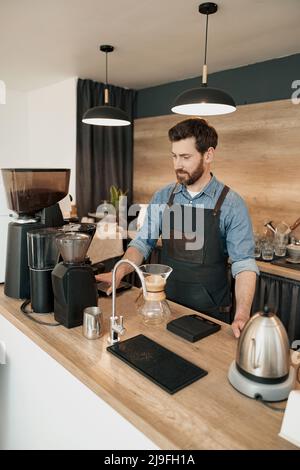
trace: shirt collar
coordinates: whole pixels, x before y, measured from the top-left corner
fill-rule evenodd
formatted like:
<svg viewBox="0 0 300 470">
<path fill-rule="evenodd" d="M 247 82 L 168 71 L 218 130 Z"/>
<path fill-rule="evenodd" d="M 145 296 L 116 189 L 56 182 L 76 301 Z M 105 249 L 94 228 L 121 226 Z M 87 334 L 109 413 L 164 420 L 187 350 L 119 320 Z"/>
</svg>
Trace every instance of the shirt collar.
<svg viewBox="0 0 300 470">
<path fill-rule="evenodd" d="M 201 195 L 203 193 L 212 198 L 215 196 L 216 191 L 218 182 L 217 181 L 216 177 L 211 173 L 212 178 L 211 179 L 207 184 L 200 192 L 199 194 Z M 178 194 L 176 193 L 187 191 L 185 186 L 181 184 L 177 184 L 177 185 L 174 191 L 174 194 Z"/>
</svg>

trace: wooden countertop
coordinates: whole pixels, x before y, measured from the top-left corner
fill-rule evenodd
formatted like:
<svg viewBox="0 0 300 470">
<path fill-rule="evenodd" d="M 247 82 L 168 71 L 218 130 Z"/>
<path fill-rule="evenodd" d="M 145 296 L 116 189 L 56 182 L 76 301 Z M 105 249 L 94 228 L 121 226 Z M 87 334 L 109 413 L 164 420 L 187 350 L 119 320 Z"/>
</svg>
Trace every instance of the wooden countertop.
<svg viewBox="0 0 300 470">
<path fill-rule="evenodd" d="M 266 262 L 262 261 L 257 261 L 257 264 L 261 272 L 267 273 L 286 278 L 298 281 L 300 281 L 300 270 L 291 269 L 284 267 L 283 267 Z"/>
<path fill-rule="evenodd" d="M 228 368 L 235 355 L 236 343 L 229 325 L 222 324 L 221 330 L 213 335 L 193 344 L 174 335 L 161 326 L 149 328 L 143 325 L 137 314 L 135 301 L 138 291 L 134 288 L 117 296 L 117 311 L 124 314 L 124 323 L 127 330 L 124 339 L 142 333 L 208 371 L 208 375 L 173 395 L 168 394 L 121 361 L 106 351 L 108 332 L 108 325 L 111 308 L 111 298 L 101 298 L 100 302 L 104 316 L 105 331 L 104 336 L 96 340 L 88 340 L 82 336 L 81 326 L 70 330 L 61 327 L 52 328 L 32 322 L 20 312 L 20 302 L 5 296 L 0 285 L 0 314 L 8 320 L 112 407 L 154 442 L 162 449 L 294 449 L 293 445 L 278 436 L 284 414 L 276 412 L 255 401 L 240 394 L 232 388 L 227 379 Z M 173 318 L 192 311 L 170 302 Z M 43 321 L 53 321 L 52 315 L 43 315 Z"/>
</svg>

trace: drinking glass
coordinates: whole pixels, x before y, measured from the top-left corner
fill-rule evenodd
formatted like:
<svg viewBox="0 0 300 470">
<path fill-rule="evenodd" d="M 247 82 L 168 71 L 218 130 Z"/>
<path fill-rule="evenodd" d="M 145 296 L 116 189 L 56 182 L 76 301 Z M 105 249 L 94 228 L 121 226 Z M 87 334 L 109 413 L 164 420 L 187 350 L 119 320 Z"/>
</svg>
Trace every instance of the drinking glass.
<svg viewBox="0 0 300 470">
<path fill-rule="evenodd" d="M 254 241 L 255 241 L 254 254 L 255 258 L 259 258 L 261 257 L 262 241 L 259 236 L 256 236 L 255 234 Z"/>
<path fill-rule="evenodd" d="M 286 248 L 288 244 L 288 234 L 286 233 L 280 232 L 276 227 L 276 230 L 274 236 L 274 247 L 275 255 L 277 256 L 281 256 L 281 257 L 286 255 Z"/>
<path fill-rule="evenodd" d="M 264 240 L 262 244 L 262 259 L 266 261 L 269 261 L 273 259 L 274 246 L 272 240 L 266 239 L 268 240 Z"/>
<path fill-rule="evenodd" d="M 286 249 L 287 245 L 286 244 L 279 241 L 275 241 L 274 244 L 274 252 L 276 256 L 280 257 L 284 257 L 286 255 L 287 247 Z"/>
</svg>

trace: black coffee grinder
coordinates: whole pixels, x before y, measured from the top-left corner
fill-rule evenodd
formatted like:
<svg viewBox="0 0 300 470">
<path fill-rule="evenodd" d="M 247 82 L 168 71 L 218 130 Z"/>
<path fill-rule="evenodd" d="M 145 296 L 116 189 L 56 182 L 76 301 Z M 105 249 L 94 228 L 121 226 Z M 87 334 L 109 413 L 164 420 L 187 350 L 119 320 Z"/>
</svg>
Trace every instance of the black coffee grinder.
<svg viewBox="0 0 300 470">
<path fill-rule="evenodd" d="M 83 321 L 83 311 L 86 307 L 93 306 L 97 306 L 98 300 L 98 295 L 95 278 L 95 274 L 91 265 L 87 263 L 85 259 L 87 251 L 91 242 L 92 238 L 88 233 L 72 232 L 68 232 L 60 234 L 56 238 L 56 244 L 64 261 L 57 264 L 52 272 L 52 284 L 54 295 L 54 317 L 56 321 L 68 328 L 72 328 L 82 325 Z"/>
<path fill-rule="evenodd" d="M 54 306 L 54 299 L 51 274 L 59 259 L 59 252 L 56 241 L 56 237 L 60 233 L 62 229 L 54 228 L 48 228 L 33 230 L 29 231 L 27 235 L 28 247 L 28 255 L 30 278 L 30 288 L 31 294 L 30 296 L 32 311 L 38 313 L 48 313 L 53 312 Z"/>
<path fill-rule="evenodd" d="M 30 230 L 49 227 L 57 227 L 62 226 L 64 222 L 61 211 L 57 203 L 67 195 L 69 186 L 70 169 L 30 169 L 18 168 L 16 169 L 1 169 L 8 206 L 10 210 L 14 211 L 16 215 L 13 222 L 9 223 L 7 241 L 7 249 L 6 268 L 4 292 L 7 296 L 18 299 L 28 299 L 30 296 L 30 280 L 28 264 L 27 243 L 27 234 Z"/>
</svg>

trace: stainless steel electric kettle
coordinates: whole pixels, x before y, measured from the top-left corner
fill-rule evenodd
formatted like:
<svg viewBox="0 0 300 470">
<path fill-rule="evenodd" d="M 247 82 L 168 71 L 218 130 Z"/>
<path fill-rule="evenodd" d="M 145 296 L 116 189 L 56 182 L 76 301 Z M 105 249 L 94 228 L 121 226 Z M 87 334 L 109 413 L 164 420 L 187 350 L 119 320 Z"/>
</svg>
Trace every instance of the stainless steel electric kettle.
<svg viewBox="0 0 300 470">
<path fill-rule="evenodd" d="M 252 316 L 244 328 L 239 339 L 236 360 L 236 366 L 239 372 L 250 380 L 266 384 L 273 384 L 280 383 L 288 378 L 290 367 L 290 358 L 288 337 L 285 329 L 281 321 L 275 314 L 270 312 L 268 307 L 265 307 L 263 312 L 259 312 Z"/>
</svg>

